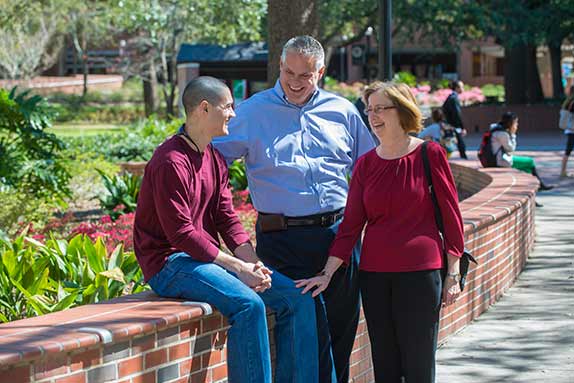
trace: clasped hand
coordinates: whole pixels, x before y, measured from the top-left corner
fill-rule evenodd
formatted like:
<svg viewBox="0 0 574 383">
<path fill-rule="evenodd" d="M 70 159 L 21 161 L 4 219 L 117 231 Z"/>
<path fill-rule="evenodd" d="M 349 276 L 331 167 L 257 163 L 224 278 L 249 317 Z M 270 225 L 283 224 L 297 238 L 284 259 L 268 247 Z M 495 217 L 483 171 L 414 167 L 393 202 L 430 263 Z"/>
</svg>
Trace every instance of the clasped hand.
<svg viewBox="0 0 574 383">
<path fill-rule="evenodd" d="M 245 262 L 244 265 L 238 275 L 238 278 L 244 283 L 251 288 L 256 292 L 262 292 L 266 290 L 271 287 L 271 275 L 273 272 L 268 268 L 260 261 L 255 263 Z"/>
</svg>

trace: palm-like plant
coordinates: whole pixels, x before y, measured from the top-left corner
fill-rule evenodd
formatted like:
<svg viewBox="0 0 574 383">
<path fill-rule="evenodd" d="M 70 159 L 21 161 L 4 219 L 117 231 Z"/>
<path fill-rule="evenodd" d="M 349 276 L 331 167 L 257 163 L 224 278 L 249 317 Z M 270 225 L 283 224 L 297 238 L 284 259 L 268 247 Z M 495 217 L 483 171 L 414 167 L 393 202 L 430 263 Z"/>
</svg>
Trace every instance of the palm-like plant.
<svg viewBox="0 0 574 383">
<path fill-rule="evenodd" d="M 43 98 L 39 96 L 30 96 L 29 91 L 25 91 L 17 94 L 15 87 L 9 92 L 4 89 L 0 89 L 0 186 L 17 189 L 38 196 L 49 196 L 60 198 L 71 195 L 67 185 L 71 175 L 66 171 L 60 152 L 65 148 L 65 144 L 53 134 L 45 131 L 51 126 L 52 112 Z"/>
<path fill-rule="evenodd" d="M 119 215 L 135 211 L 139 192 L 141 187 L 142 177 L 128 173 L 111 177 L 98 169 L 97 170 L 101 177 L 108 194 L 104 196 L 98 196 L 100 203 L 106 214 L 109 214 L 114 221 Z"/>
</svg>

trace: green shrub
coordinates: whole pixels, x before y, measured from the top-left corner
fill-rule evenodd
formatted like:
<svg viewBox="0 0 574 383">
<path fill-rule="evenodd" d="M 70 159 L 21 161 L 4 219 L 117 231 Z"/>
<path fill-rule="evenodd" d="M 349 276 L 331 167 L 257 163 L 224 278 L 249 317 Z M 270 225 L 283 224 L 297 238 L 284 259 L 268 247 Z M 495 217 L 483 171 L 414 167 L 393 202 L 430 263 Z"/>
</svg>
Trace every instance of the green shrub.
<svg viewBox="0 0 574 383">
<path fill-rule="evenodd" d="M 437 89 L 445 89 L 449 88 L 450 84 L 450 80 L 446 79 L 441 79 L 436 82 L 435 87 Z"/>
<path fill-rule="evenodd" d="M 117 131 L 112 134 L 103 134 L 86 137 L 67 137 L 62 139 L 70 146 L 70 154 L 73 159 L 82 153 L 92 153 L 94 158 L 102 157 L 108 161 L 115 162 L 138 161 L 146 161 L 150 159 L 156 147 L 171 135 L 175 134 L 183 121 L 179 120 L 166 121 L 158 119 L 156 115 L 145 120 L 139 121 Z"/>
<path fill-rule="evenodd" d="M 142 291 L 147 289 L 143 284 L 143 276 L 133 252 L 124 252 L 120 244 L 109 254 L 101 238 L 94 241 L 83 235 L 76 236 L 69 241 L 61 239 L 49 239 L 45 244 L 22 235 L 12 241 L 0 233 L 0 321 L 5 322 L 54 312 L 80 305 L 99 302 L 123 295 Z"/>
<path fill-rule="evenodd" d="M 491 84 L 487 84 L 481 87 L 482 92 L 487 99 L 488 101 L 503 102 L 504 102 L 505 97 L 505 93 L 504 86 L 502 85 Z"/>
<path fill-rule="evenodd" d="M 101 205 L 105 213 L 109 215 L 113 220 L 117 219 L 119 215 L 127 213 L 134 212 L 136 208 L 138 194 L 141 188 L 142 177 L 128 173 L 111 177 L 106 174 L 101 170 L 97 169 L 102 179 L 104 185 L 107 191 L 107 195 L 98 197 Z"/>
<path fill-rule="evenodd" d="M 228 170 L 230 182 L 232 189 L 237 191 L 241 190 L 245 190 L 248 186 L 245 167 L 243 160 L 236 160 L 230 165 Z"/>
<path fill-rule="evenodd" d="M 46 129 L 50 127 L 53 112 L 41 96 L 29 96 L 29 90 L 17 95 L 15 87 L 9 92 L 4 89 L 0 89 L 0 187 L 21 191 L 34 196 L 60 199 L 70 195 L 68 184 L 70 176 L 66 170 L 61 154 L 65 146 L 63 142 L 53 134 L 47 133 Z"/>
<path fill-rule="evenodd" d="M 49 198 L 41 198 L 15 190 L 0 191 L 1 210 L 0 208 L 0 230 L 10 235 L 14 235 L 26 225 L 32 224 L 36 227 L 41 227 L 45 225 L 53 215 L 57 211 L 63 207 L 61 201 L 55 201 Z"/>
<path fill-rule="evenodd" d="M 140 119 L 144 118 L 145 114 L 143 105 L 137 104 L 78 104 L 80 105 L 54 103 L 53 106 L 57 113 L 56 121 L 61 123 L 66 122 L 80 122 L 103 123 L 130 123 Z"/>
<path fill-rule="evenodd" d="M 403 83 L 409 86 L 410 87 L 414 87 L 417 85 L 417 81 L 416 76 L 409 72 L 403 71 L 396 73 L 393 78 L 394 81 L 399 83 Z"/>
</svg>

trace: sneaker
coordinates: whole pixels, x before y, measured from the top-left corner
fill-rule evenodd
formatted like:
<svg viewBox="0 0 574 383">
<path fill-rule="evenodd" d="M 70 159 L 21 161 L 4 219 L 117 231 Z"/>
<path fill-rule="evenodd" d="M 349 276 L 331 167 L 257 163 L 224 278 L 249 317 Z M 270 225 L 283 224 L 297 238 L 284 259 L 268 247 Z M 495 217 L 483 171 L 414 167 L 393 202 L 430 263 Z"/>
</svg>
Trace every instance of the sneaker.
<svg viewBox="0 0 574 383">
<path fill-rule="evenodd" d="M 562 172 L 559 176 L 560 179 L 569 178 L 574 178 L 574 174 L 563 173 Z"/>
<path fill-rule="evenodd" d="M 538 207 L 543 207 L 544 205 L 535 200 L 535 206 Z"/>
</svg>

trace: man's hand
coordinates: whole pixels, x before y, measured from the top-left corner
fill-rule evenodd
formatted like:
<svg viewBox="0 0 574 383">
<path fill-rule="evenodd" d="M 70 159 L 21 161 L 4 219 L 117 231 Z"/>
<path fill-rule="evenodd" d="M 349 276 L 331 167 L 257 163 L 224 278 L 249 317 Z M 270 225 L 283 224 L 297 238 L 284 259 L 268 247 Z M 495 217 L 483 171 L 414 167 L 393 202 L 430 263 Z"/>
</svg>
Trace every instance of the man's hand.
<svg viewBox="0 0 574 383">
<path fill-rule="evenodd" d="M 256 292 L 262 292 L 271 287 L 271 277 L 272 271 L 265 266 L 262 262 L 257 259 L 252 262 L 240 259 L 220 251 L 214 261 L 214 263 L 233 273 L 245 284 Z M 249 249 L 252 249 L 251 245 L 242 247 L 249 253 Z"/>
<path fill-rule="evenodd" d="M 262 292 L 266 290 L 271 287 L 271 277 L 272 271 L 270 270 L 260 262 L 255 263 L 251 263 L 245 262 L 239 273 L 237 275 L 240 280 L 256 292 Z"/>
</svg>

